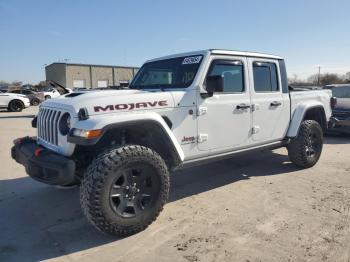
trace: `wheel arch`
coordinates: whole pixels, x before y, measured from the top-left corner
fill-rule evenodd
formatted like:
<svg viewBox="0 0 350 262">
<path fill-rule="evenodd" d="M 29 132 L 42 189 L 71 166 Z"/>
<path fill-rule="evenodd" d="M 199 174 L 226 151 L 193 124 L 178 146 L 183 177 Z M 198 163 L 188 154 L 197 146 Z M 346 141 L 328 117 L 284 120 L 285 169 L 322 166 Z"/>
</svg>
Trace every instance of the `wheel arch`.
<svg viewBox="0 0 350 262">
<path fill-rule="evenodd" d="M 92 140 L 84 140 L 70 136 L 69 136 L 68 141 L 74 143 L 79 146 L 89 146 L 91 148 L 99 150 L 109 145 L 114 144 L 118 145 L 135 144 L 148 147 L 159 153 L 171 169 L 179 165 L 184 159 L 184 154 L 177 140 L 171 130 L 167 118 L 157 114 L 152 116 L 139 115 L 134 119 L 123 120 L 124 116 L 116 117 L 114 122 L 113 117 L 107 121 L 111 122 L 104 125 L 103 121 L 95 120 L 98 125 L 84 123 L 85 128 L 90 125 L 91 127 L 87 129 L 98 129 L 98 126 L 103 125 L 102 130 L 102 135 L 98 139 Z M 79 124 L 74 127 L 79 128 Z"/>
<path fill-rule="evenodd" d="M 319 123 L 322 128 L 324 132 L 327 128 L 327 120 L 325 111 L 324 107 L 322 103 L 314 103 L 312 104 L 303 104 L 298 106 L 295 110 L 290 123 L 290 126 L 287 133 L 287 137 L 295 137 L 298 135 L 301 123 L 305 120 L 314 120 Z"/>
</svg>

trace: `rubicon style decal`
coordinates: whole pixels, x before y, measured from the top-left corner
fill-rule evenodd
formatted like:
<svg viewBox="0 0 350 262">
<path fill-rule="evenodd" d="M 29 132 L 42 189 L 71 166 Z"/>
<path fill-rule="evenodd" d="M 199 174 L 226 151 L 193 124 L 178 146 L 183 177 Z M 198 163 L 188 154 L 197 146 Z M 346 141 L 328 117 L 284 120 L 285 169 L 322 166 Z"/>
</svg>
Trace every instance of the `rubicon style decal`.
<svg viewBox="0 0 350 262">
<path fill-rule="evenodd" d="M 168 101 L 154 101 L 152 102 L 142 102 L 125 104 L 121 104 L 102 106 L 94 106 L 94 111 L 97 112 L 104 111 L 125 110 L 130 110 L 142 108 L 146 108 L 151 107 L 149 108 L 158 107 L 156 106 L 164 107 L 168 105 L 167 102 Z"/>
</svg>

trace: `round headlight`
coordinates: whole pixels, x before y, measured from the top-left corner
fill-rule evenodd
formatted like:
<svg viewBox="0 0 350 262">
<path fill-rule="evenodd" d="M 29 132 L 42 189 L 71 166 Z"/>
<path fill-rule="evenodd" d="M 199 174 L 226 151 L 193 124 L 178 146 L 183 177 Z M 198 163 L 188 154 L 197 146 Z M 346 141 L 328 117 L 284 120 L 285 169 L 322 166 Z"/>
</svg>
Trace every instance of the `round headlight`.
<svg viewBox="0 0 350 262">
<path fill-rule="evenodd" d="M 59 122 L 59 130 L 61 134 L 65 136 L 66 135 L 67 135 L 71 127 L 71 122 L 70 124 L 71 118 L 69 113 L 64 113 L 61 118 Z"/>
</svg>

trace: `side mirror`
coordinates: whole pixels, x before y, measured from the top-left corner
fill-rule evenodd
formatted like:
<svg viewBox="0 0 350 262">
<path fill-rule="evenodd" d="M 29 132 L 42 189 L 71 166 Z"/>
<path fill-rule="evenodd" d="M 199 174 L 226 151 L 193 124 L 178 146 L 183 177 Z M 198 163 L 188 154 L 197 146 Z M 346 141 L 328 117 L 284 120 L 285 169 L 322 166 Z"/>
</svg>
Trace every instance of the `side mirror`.
<svg viewBox="0 0 350 262">
<path fill-rule="evenodd" d="M 212 76 L 208 76 L 206 79 L 206 89 L 209 94 L 213 94 L 215 92 L 223 92 L 224 86 L 224 79 L 222 75 L 214 75 Z"/>
</svg>

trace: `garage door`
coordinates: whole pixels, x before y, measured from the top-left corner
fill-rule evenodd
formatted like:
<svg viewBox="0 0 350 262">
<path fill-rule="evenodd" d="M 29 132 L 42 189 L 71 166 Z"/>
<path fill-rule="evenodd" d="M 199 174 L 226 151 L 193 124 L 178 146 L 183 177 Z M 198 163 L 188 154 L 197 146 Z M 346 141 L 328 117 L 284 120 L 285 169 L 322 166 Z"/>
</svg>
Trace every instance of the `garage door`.
<svg viewBox="0 0 350 262">
<path fill-rule="evenodd" d="M 74 88 L 78 88 L 85 87 L 85 81 L 83 80 L 74 80 L 73 82 L 73 86 Z"/>
<path fill-rule="evenodd" d="M 98 86 L 98 88 L 104 88 L 108 87 L 108 81 L 106 80 L 98 80 L 97 84 Z"/>
</svg>

